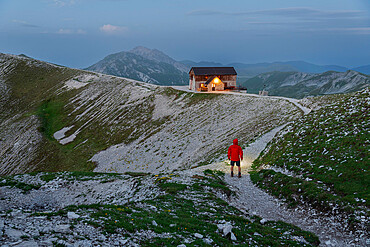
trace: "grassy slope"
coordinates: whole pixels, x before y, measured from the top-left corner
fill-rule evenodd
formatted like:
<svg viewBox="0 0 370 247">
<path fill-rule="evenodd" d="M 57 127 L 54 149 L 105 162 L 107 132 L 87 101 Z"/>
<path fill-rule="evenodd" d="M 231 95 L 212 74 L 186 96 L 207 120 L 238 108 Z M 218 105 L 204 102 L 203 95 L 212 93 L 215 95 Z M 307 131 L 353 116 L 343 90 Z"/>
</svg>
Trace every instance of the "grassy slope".
<svg viewBox="0 0 370 247">
<path fill-rule="evenodd" d="M 285 169 L 297 175 L 293 177 L 267 169 L 261 170 L 252 174 L 252 180 L 260 187 L 269 191 L 274 195 L 285 198 L 293 205 L 297 204 L 308 203 L 321 210 L 335 213 L 344 213 L 351 216 L 349 220 L 354 222 L 361 215 L 369 215 L 370 175 L 369 171 L 370 155 L 368 147 L 370 126 L 369 111 L 369 90 L 365 90 L 355 94 L 338 97 L 329 97 L 336 100 L 330 105 L 313 112 L 292 124 L 288 128 L 288 132 L 278 138 L 260 158 L 254 162 L 254 168 L 273 166 Z M 325 102 L 321 97 L 318 101 Z"/>
</svg>

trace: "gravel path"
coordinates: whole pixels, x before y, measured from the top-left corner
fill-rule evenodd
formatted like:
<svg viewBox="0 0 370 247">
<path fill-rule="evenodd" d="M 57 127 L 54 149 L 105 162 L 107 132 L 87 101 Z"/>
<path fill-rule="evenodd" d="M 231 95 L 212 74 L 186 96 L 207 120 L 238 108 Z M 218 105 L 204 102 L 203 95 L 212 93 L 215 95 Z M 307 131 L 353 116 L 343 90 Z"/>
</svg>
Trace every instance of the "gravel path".
<svg viewBox="0 0 370 247">
<path fill-rule="evenodd" d="M 302 110 L 304 114 L 307 114 L 311 112 L 311 109 L 304 106 L 300 104 L 298 99 L 291 98 L 279 96 L 263 96 L 255 94 L 245 93 L 234 92 L 228 91 L 216 91 L 212 92 L 205 92 L 207 93 L 227 94 L 237 95 L 246 96 L 259 97 L 266 98 L 281 99 L 286 100 L 290 102 Z M 204 92 L 200 92 L 189 90 L 188 86 L 172 86 L 174 89 L 187 92 L 198 93 L 204 93 Z"/>
<path fill-rule="evenodd" d="M 229 203 L 234 206 L 247 213 L 257 215 L 266 220 L 282 221 L 293 224 L 305 230 L 313 232 L 318 236 L 321 242 L 321 246 L 366 246 L 366 237 L 358 238 L 346 230 L 341 222 L 334 217 L 326 215 L 313 209 L 300 207 L 293 209 L 289 209 L 285 203 L 279 200 L 260 189 L 253 184 L 248 173 L 252 162 L 273 138 L 277 132 L 284 128 L 284 125 L 274 129 L 262 136 L 244 150 L 244 159 L 241 164 L 243 174 L 241 178 L 234 177 L 230 177 L 230 167 L 225 162 L 221 162 L 195 168 L 194 171 L 202 171 L 208 169 L 217 169 L 225 172 L 225 181 L 237 192 L 237 196 L 230 198 Z"/>
</svg>

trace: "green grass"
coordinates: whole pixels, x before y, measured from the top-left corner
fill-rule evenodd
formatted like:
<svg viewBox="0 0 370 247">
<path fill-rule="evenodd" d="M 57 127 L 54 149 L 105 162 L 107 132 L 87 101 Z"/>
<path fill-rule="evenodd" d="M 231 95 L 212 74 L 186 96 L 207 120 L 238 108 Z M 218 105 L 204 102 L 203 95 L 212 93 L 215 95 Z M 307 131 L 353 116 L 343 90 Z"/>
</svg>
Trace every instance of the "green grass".
<svg viewBox="0 0 370 247">
<path fill-rule="evenodd" d="M 41 122 L 40 132 L 44 134 L 49 140 L 53 140 L 54 139 L 53 134 L 64 127 L 62 116 L 64 115 L 63 112 L 64 104 L 63 102 L 53 101 L 50 99 L 41 104 L 37 111 L 37 114 Z"/>
<path fill-rule="evenodd" d="M 10 176 L 5 177 L 1 178 L 0 179 L 4 181 L 0 181 L 0 187 L 6 186 L 13 187 L 20 189 L 25 193 L 34 189 L 38 189 L 42 186 L 40 185 L 29 184 L 21 182 L 20 182 L 16 180 Z"/>
<path fill-rule="evenodd" d="M 133 177 L 141 177 L 145 176 L 150 175 L 149 173 L 141 172 L 126 172 L 123 174 L 129 175 Z"/>
<path fill-rule="evenodd" d="M 270 145 L 267 152 L 262 154 L 252 165 L 257 172 L 261 166 L 274 166 L 286 169 L 302 177 L 296 178 L 266 170 L 260 171 L 252 176 L 254 182 L 277 196 L 285 198 L 293 204 L 307 203 L 325 211 L 331 211 L 337 206 L 339 211 L 360 214 L 369 214 L 370 198 L 370 153 L 368 147 L 370 128 L 370 120 L 367 100 L 369 96 L 368 90 L 363 92 L 331 99 L 338 99 L 329 105 L 307 115 L 289 126 L 289 131 Z"/>
</svg>

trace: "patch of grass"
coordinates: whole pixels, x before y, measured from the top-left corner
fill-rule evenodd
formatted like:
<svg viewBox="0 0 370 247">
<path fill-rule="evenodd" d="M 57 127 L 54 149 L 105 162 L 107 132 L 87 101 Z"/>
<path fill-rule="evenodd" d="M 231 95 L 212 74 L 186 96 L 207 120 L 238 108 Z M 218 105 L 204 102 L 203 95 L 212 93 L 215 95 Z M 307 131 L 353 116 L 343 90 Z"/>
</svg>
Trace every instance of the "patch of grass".
<svg viewBox="0 0 370 247">
<path fill-rule="evenodd" d="M 133 177 L 141 177 L 149 175 L 149 173 L 141 172 L 126 172 L 123 174 L 128 175 L 129 175 Z"/>
<path fill-rule="evenodd" d="M 41 186 L 42 185 L 37 185 L 29 184 L 17 181 L 10 177 L 4 177 L 5 181 L 0 182 L 0 187 L 6 186 L 13 187 L 20 189 L 25 193 L 31 190 L 36 189 L 36 190 L 40 188 Z"/>
<path fill-rule="evenodd" d="M 160 183 L 158 184 L 160 188 L 168 193 L 173 194 L 175 194 L 186 189 L 187 187 L 187 185 L 178 183 Z"/>
<path fill-rule="evenodd" d="M 193 184 L 192 187 L 196 189 L 201 187 L 206 186 L 216 189 L 224 193 L 229 197 L 231 195 L 236 193 L 230 189 L 224 181 L 223 179 L 224 175 L 224 172 L 216 170 L 212 170 L 208 169 L 204 171 L 204 177 L 194 177 L 200 179 L 200 182 Z"/>
<path fill-rule="evenodd" d="M 37 115 L 38 115 L 41 121 L 41 123 L 40 132 L 44 134 L 48 139 L 52 140 L 54 139 L 53 134 L 57 131 L 61 129 L 64 125 L 62 121 L 64 104 L 63 102 L 54 101 L 49 99 L 41 104 L 37 111 Z"/>
</svg>

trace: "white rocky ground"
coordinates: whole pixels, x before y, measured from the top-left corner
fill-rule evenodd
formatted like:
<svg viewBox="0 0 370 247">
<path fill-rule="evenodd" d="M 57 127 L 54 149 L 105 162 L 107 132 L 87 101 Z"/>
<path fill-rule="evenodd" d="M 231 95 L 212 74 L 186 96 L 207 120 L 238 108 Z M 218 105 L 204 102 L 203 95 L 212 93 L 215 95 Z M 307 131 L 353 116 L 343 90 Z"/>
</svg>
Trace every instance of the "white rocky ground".
<svg viewBox="0 0 370 247">
<path fill-rule="evenodd" d="M 223 156 L 223 151 L 235 137 L 240 138 L 243 144 L 271 129 L 297 118 L 302 114 L 295 105 L 282 98 L 257 97 L 235 93 L 227 95 L 221 95 L 216 99 L 192 105 L 186 105 L 189 99 L 183 100 L 184 94 L 177 98 L 156 94 L 153 101 L 154 105 L 153 120 L 163 119 L 165 117 L 171 118 L 152 135 L 148 137 L 144 135 L 131 143 L 114 145 L 94 155 L 91 160 L 97 163 L 96 172 L 122 172 L 131 171 L 136 172 L 141 171 L 154 173 L 163 172 L 169 172 L 195 166 L 210 160 L 209 153 L 222 152 L 212 157 L 214 161 Z M 136 101 L 150 92 L 137 93 L 133 91 L 130 96 L 130 101 Z M 81 101 L 81 96 L 75 99 Z M 135 95 L 139 98 L 132 99 Z M 98 100 L 95 104 L 100 104 Z"/>
</svg>

